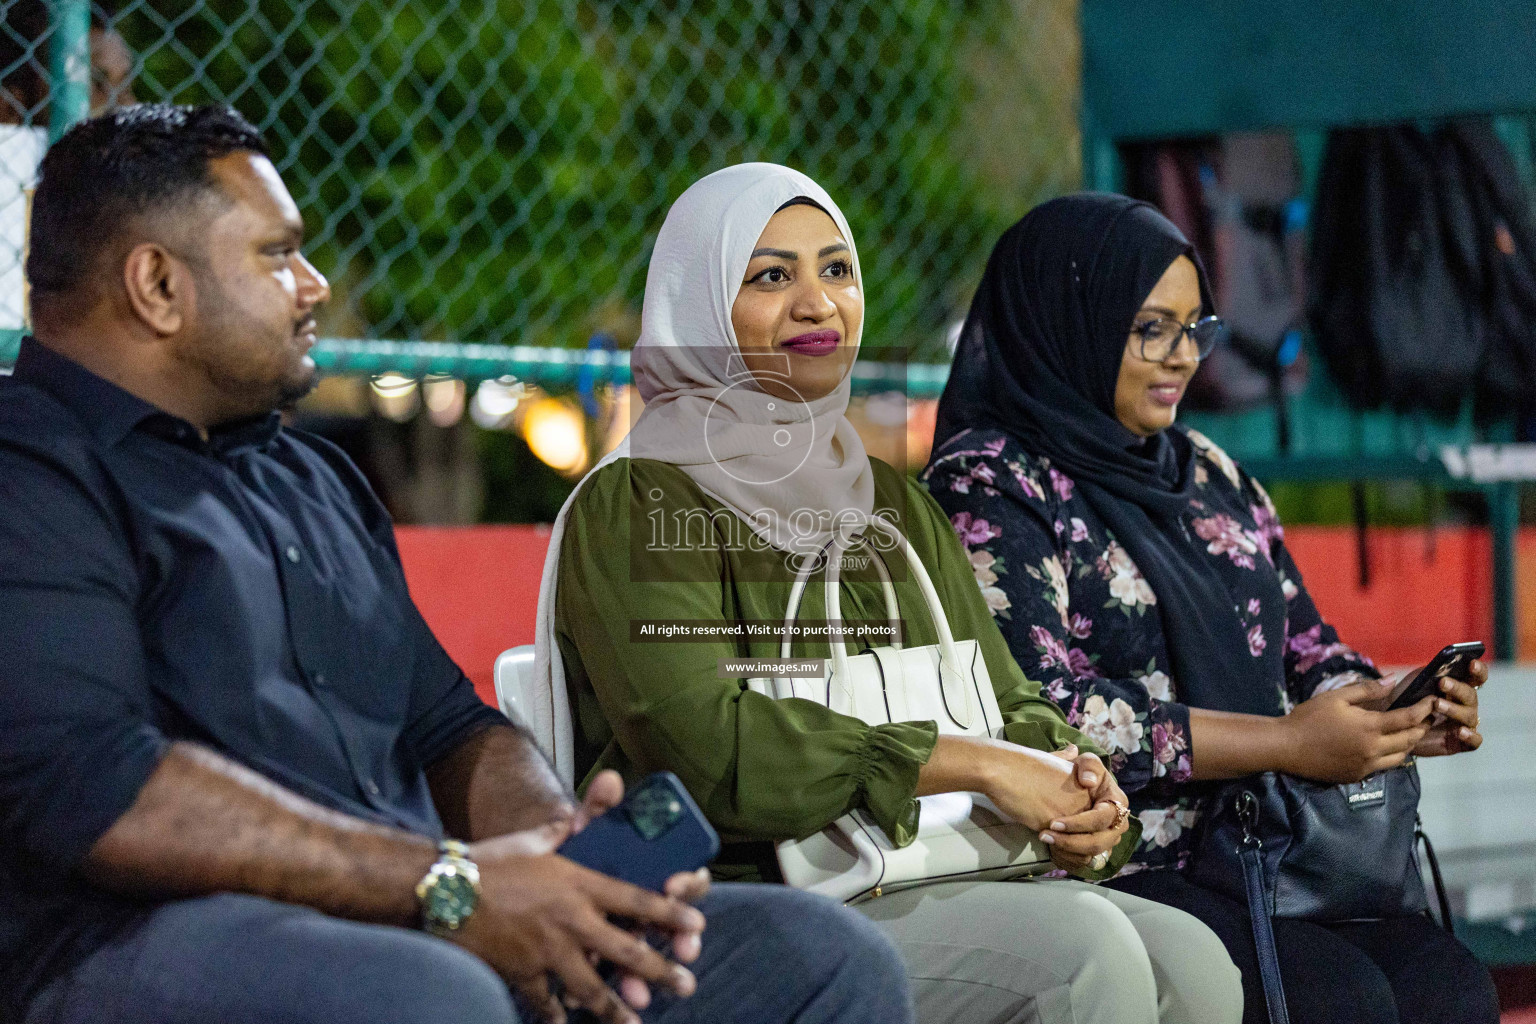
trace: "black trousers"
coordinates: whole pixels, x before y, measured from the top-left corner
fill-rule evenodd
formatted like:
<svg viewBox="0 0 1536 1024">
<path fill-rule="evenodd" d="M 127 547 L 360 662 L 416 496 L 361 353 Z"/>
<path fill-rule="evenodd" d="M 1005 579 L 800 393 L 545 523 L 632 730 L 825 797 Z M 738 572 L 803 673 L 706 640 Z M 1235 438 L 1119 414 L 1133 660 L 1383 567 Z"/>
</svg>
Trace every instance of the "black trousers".
<svg viewBox="0 0 1536 1024">
<path fill-rule="evenodd" d="M 1489 971 L 1461 943 L 1426 917 L 1414 916 L 1370 922 L 1326 925 L 1287 919 L 1274 919 L 1274 932 L 1292 1024 L 1499 1024 L 1498 999 Z M 1119 890 L 1179 908 L 1201 920 L 1218 935 L 1243 976 L 1245 1024 L 1267 1024 L 1268 1019 L 1247 905 L 1193 884 L 1173 870 L 1140 872 L 1104 883 Z"/>
</svg>

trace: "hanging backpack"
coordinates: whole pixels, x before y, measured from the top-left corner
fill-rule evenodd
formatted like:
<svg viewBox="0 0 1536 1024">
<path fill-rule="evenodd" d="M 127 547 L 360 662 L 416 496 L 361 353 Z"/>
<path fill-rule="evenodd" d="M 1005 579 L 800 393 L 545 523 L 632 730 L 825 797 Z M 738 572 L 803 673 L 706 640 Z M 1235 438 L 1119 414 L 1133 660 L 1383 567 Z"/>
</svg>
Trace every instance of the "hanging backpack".
<svg viewBox="0 0 1536 1024">
<path fill-rule="evenodd" d="M 1284 396 L 1301 392 L 1308 379 L 1300 332 L 1304 322 L 1306 277 L 1304 233 L 1309 208 L 1300 195 L 1299 161 L 1292 136 L 1285 132 L 1231 134 L 1223 138 L 1219 164 L 1205 175 L 1204 196 L 1214 222 L 1214 285 L 1217 309 L 1230 326 L 1232 339 L 1227 359 L 1206 368 L 1212 379 L 1222 381 L 1228 397 L 1219 408 L 1274 403 L 1281 451 L 1289 448 L 1289 429 Z M 1246 386 L 1246 401 L 1239 401 L 1238 386 Z M 1242 366 L 1233 365 L 1232 355 L 1242 360 Z"/>
<path fill-rule="evenodd" d="M 1464 184 L 1463 164 L 1453 147 L 1411 125 L 1330 132 L 1319 187 L 1313 236 L 1310 317 L 1319 351 L 1341 389 L 1357 405 L 1369 408 L 1382 405 L 1452 414 L 1475 385 L 1489 336 L 1481 304 L 1469 292 L 1466 281 L 1478 272 L 1478 226 Z"/>
<path fill-rule="evenodd" d="M 1487 420 L 1536 412 L 1536 234 L 1527 193 L 1518 176 L 1513 160 L 1487 119 L 1465 119 L 1448 123 L 1442 130 L 1445 145 L 1457 154 L 1475 225 L 1477 272 L 1467 279 L 1484 307 L 1488 333 L 1484 356 L 1477 373 L 1474 408 L 1480 419 Z"/>
<path fill-rule="evenodd" d="M 1191 239 L 1206 268 L 1218 311 L 1232 328 L 1232 344 L 1212 351 L 1186 393 L 1186 406 L 1192 410 L 1231 411 L 1273 403 L 1279 412 L 1283 448 L 1287 432 L 1282 395 L 1300 392 L 1307 381 L 1299 331 L 1306 308 L 1301 230 L 1305 224 L 1305 204 L 1300 201 L 1296 154 L 1292 137 L 1284 133 L 1240 133 L 1212 140 L 1179 140 L 1123 146 L 1128 194 L 1153 203 Z"/>
</svg>

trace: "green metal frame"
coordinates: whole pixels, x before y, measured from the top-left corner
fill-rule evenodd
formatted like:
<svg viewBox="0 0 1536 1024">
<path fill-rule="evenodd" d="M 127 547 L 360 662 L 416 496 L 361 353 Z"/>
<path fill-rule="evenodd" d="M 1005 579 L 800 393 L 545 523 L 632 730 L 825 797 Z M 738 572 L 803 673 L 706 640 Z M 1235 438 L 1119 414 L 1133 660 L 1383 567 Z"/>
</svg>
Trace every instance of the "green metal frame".
<svg viewBox="0 0 1536 1024">
<path fill-rule="evenodd" d="M 53 28 L 49 43 L 50 103 L 50 142 L 55 141 L 71 126 L 88 115 L 90 96 L 90 55 L 89 50 L 90 0 L 50 0 Z"/>
<path fill-rule="evenodd" d="M 1225 0 L 1216 4 L 1208 0 L 1081 0 L 1083 99 L 1098 119 L 1098 130 L 1115 139 L 1156 139 L 1283 127 L 1292 129 L 1478 114 L 1502 114 L 1536 110 L 1536 77 L 1529 73 L 1530 54 L 1536 47 L 1536 5 L 1498 0 Z"/>
<path fill-rule="evenodd" d="M 412 377 L 437 375 L 452 376 L 471 382 L 508 376 L 554 391 L 575 387 L 583 371 L 591 372 L 590 381 L 599 384 L 630 384 L 629 353 L 548 347 L 322 338 L 312 352 L 319 370 L 330 375 L 372 375 L 393 372 Z M 858 394 L 897 391 L 912 397 L 935 397 L 942 391 L 949 369 L 942 365 L 864 360 L 854 364 L 853 389 Z M 24 331 L 0 330 L 0 367 L 13 365 Z"/>
<path fill-rule="evenodd" d="M 369 340 L 322 339 L 313 352 L 317 365 L 325 372 L 339 374 L 370 374 L 393 371 L 412 376 L 443 374 L 474 381 L 510 375 L 552 390 L 574 386 L 579 372 L 589 370 L 595 383 L 630 384 L 629 352 L 540 347 Z M 938 396 L 947 377 L 947 367 L 941 365 L 864 360 L 854 364 L 853 391 L 862 394 L 896 390 L 914 397 Z"/>
</svg>

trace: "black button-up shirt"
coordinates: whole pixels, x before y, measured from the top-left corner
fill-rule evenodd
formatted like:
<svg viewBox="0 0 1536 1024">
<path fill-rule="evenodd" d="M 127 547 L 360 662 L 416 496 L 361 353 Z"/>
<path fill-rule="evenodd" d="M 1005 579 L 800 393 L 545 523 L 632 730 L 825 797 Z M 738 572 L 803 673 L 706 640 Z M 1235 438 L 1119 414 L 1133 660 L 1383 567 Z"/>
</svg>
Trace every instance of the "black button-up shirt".
<svg viewBox="0 0 1536 1024">
<path fill-rule="evenodd" d="M 347 456 L 323 439 L 282 427 L 277 413 L 214 431 L 206 441 L 188 425 L 28 338 L 10 379 L 0 379 L 0 1017 L 41 980 L 94 948 L 144 908 L 91 887 L 75 871 L 94 843 L 128 808 L 173 739 L 205 745 L 330 808 L 435 838 L 442 832 L 422 771 L 488 722 L 507 721 L 478 699 L 469 681 L 438 644 L 409 597 L 387 514 Z"/>
</svg>

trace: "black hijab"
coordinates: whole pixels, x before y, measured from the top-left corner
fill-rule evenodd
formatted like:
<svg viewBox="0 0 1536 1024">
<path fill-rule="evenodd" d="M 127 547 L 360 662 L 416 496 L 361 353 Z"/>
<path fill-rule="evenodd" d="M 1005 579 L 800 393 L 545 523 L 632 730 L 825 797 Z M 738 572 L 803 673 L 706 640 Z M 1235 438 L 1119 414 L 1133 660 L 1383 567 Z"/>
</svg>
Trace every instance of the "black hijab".
<svg viewBox="0 0 1536 1024">
<path fill-rule="evenodd" d="M 1174 427 L 1143 440 L 1115 418 L 1114 398 L 1122 357 L 1135 315 L 1164 272 L 1182 254 L 1195 262 L 1206 315 L 1214 309 L 1203 265 L 1182 233 L 1152 206 L 1117 195 L 1080 192 L 1038 206 L 1002 236 L 992 253 L 968 315 L 938 411 L 935 450 L 966 428 L 992 428 L 1015 436 L 1029 452 L 1045 456 L 1076 482 L 1087 501 L 1133 558 L 1155 593 L 1180 699 L 1193 706 L 1267 715 L 1280 713 L 1279 688 L 1283 687 L 1283 628 L 1270 630 L 1262 657 L 1254 657 L 1232 593 L 1187 526 L 1194 485 L 1194 448 L 1183 431 Z M 1274 593 L 1263 605 L 1284 614 L 1279 578 L 1261 561 L 1257 569 L 1272 582 Z"/>
</svg>

